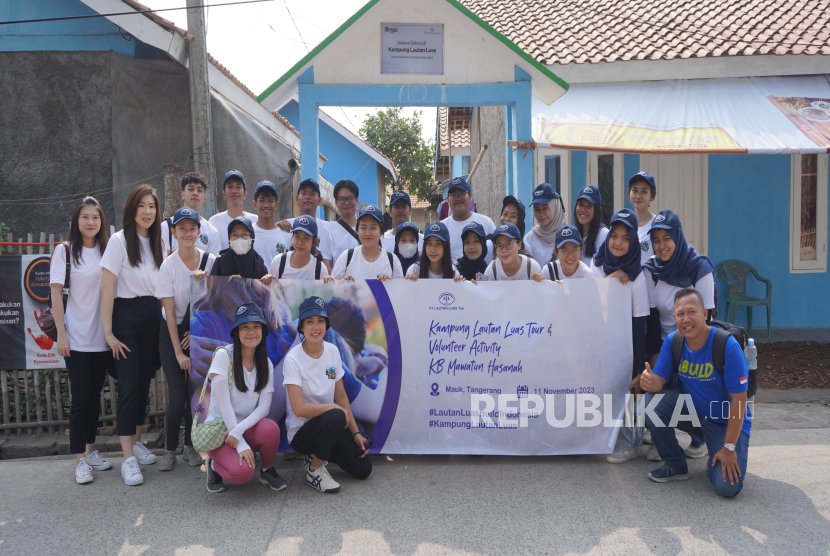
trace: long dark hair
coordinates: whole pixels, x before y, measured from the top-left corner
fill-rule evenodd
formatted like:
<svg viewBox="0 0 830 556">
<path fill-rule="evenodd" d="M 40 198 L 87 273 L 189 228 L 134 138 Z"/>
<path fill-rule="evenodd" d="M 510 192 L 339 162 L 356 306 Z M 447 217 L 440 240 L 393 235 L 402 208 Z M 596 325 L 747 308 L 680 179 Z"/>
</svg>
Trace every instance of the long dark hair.
<svg viewBox="0 0 830 556">
<path fill-rule="evenodd" d="M 600 230 L 606 227 L 602 222 L 603 213 L 600 205 L 591 203 L 594 207 L 594 214 L 589 226 L 589 233 L 585 234 L 582 224 L 580 224 L 576 215 L 576 207 L 579 201 L 574 205 L 573 216 L 574 224 L 579 230 L 584 239 L 583 244 L 583 254 L 592 257 L 596 254 L 596 240 Z"/>
<path fill-rule="evenodd" d="M 266 343 L 268 333 L 266 327 L 260 324 L 262 332 L 262 337 L 260 343 L 256 346 L 254 354 L 254 361 L 256 369 L 256 377 L 255 392 L 259 392 L 267 385 L 269 373 L 269 368 Z M 244 393 L 248 391 L 244 378 L 244 369 L 242 359 L 242 346 L 239 337 L 239 326 L 231 331 L 231 336 L 233 340 L 233 353 L 234 385 L 238 391 Z"/>
<path fill-rule="evenodd" d="M 69 231 L 67 237 L 67 241 L 71 246 L 71 253 L 73 264 L 77 267 L 82 259 L 83 245 L 83 235 L 80 230 L 79 225 L 79 221 L 81 210 L 87 206 L 97 208 L 101 224 L 99 230 L 95 237 L 97 246 L 102 257 L 108 242 L 108 235 L 106 229 L 106 219 L 102 207 L 94 197 L 87 196 L 76 206 L 73 212 Z"/>
<path fill-rule="evenodd" d="M 145 195 L 151 195 L 155 203 L 155 219 L 148 231 L 152 257 L 156 268 L 160 268 L 164 258 L 163 247 L 161 236 L 161 213 L 159 199 L 155 189 L 148 184 L 141 184 L 132 189 L 125 203 L 122 213 L 123 230 L 129 264 L 134 268 L 142 263 L 142 254 L 141 245 L 136 228 L 135 219 L 140 201 Z"/>
<path fill-rule="evenodd" d="M 454 278 L 455 274 L 452 257 L 450 249 L 450 244 L 444 240 L 440 240 L 443 248 L 442 267 L 442 277 L 446 279 L 450 279 Z M 429 274 L 430 260 L 426 253 L 426 242 L 429 238 L 424 239 L 424 244 L 419 262 L 419 278 L 428 278 Z"/>
</svg>

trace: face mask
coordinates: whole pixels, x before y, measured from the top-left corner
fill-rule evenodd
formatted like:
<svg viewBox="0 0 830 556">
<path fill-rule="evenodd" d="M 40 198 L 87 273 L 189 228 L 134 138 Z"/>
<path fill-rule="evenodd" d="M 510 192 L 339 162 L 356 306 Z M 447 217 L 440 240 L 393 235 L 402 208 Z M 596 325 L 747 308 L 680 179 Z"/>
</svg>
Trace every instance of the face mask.
<svg viewBox="0 0 830 556">
<path fill-rule="evenodd" d="M 417 254 L 417 244 L 413 243 L 407 243 L 403 244 L 399 244 L 398 248 L 400 253 L 403 258 L 407 259 L 411 258 Z"/>
<path fill-rule="evenodd" d="M 250 251 L 252 243 L 251 239 L 238 238 L 230 242 L 231 249 L 238 255 L 245 255 Z"/>
</svg>

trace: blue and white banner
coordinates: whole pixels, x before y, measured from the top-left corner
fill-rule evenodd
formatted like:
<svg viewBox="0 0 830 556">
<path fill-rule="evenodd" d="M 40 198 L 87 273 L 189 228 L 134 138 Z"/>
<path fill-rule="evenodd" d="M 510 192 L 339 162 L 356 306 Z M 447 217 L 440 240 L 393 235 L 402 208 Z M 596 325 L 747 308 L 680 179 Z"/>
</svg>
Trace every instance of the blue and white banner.
<svg viewBox="0 0 830 556">
<path fill-rule="evenodd" d="M 263 307 L 270 324 L 268 351 L 275 368 L 275 391 L 270 417 L 280 424 L 284 443 L 285 391 L 282 384 L 282 360 L 289 349 L 301 341 L 296 331 L 299 304 L 310 295 L 319 295 L 327 302 L 332 329 L 326 339 L 338 345 L 346 372 L 344 383 L 358 424 L 374 441 L 372 453 L 553 455 L 611 453 L 623 418 L 632 365 L 630 288 L 610 279 L 589 279 L 555 282 L 455 283 L 447 280 L 338 282 L 276 281 L 268 288 L 257 281 L 213 277 L 192 285 L 191 356 L 194 393 L 197 397 L 215 347 L 229 343 L 233 314 L 238 306 L 251 300 Z"/>
</svg>

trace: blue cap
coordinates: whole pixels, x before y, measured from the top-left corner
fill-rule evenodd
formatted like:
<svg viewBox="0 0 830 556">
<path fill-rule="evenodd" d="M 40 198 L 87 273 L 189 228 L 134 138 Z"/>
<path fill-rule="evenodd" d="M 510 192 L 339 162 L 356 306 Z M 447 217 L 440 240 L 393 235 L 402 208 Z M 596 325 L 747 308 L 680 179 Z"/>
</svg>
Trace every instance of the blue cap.
<svg viewBox="0 0 830 556">
<path fill-rule="evenodd" d="M 177 210 L 174 214 L 172 220 L 172 225 L 174 226 L 180 222 L 185 219 L 190 219 L 195 222 L 200 229 L 201 222 L 199 214 L 194 210 L 187 207 L 184 207 Z"/>
<path fill-rule="evenodd" d="M 678 215 L 669 209 L 662 210 L 653 218 L 652 229 L 661 229 L 682 228 L 681 222 Z"/>
<path fill-rule="evenodd" d="M 561 197 L 549 183 L 542 183 L 536 187 L 533 193 L 533 199 L 531 204 L 546 204 L 555 199 Z"/>
<path fill-rule="evenodd" d="M 436 237 L 443 241 L 450 242 L 450 234 L 448 229 L 446 225 L 441 222 L 436 222 L 429 225 L 425 230 L 424 236 L 424 240 L 430 237 Z"/>
<path fill-rule="evenodd" d="M 256 200 L 258 194 L 263 190 L 269 191 L 268 190 L 272 191 L 277 201 L 279 198 L 278 192 L 276 186 L 272 181 L 265 180 L 258 183 L 255 189 L 254 194 L 254 200 Z"/>
<path fill-rule="evenodd" d="M 402 190 L 397 190 L 391 195 L 389 205 L 390 207 L 398 201 L 403 200 L 411 207 L 411 201 L 410 197 L 408 193 Z"/>
<path fill-rule="evenodd" d="M 267 336 L 269 329 L 268 324 L 264 316 L 262 309 L 254 303 L 249 302 L 243 304 L 236 310 L 232 332 L 237 329 L 241 325 L 250 322 L 259 322 L 263 327 L 263 339 Z"/>
<path fill-rule="evenodd" d="M 418 228 L 412 223 L 407 221 L 399 225 L 396 229 L 396 237 L 400 238 L 400 234 L 406 231 L 410 231 L 414 233 L 417 237 L 420 232 Z"/>
<path fill-rule="evenodd" d="M 518 210 L 520 214 L 520 219 L 523 218 L 526 213 L 526 208 L 523 202 L 517 198 L 511 195 L 509 195 L 504 197 L 502 205 L 502 210 L 507 206 L 512 204 L 517 206 Z"/>
<path fill-rule="evenodd" d="M 639 225 L 638 220 L 634 211 L 627 209 L 623 209 L 614 213 L 609 223 L 609 227 L 618 222 L 625 224 L 628 228 L 637 230 Z"/>
<path fill-rule="evenodd" d="M 229 222 L 227 232 L 229 237 L 232 230 L 237 224 L 244 224 L 249 231 L 252 238 L 255 238 L 255 232 L 254 234 L 253 224 L 251 220 L 243 215 L 241 215 L 233 219 Z"/>
<path fill-rule="evenodd" d="M 326 319 L 327 331 L 330 326 L 330 323 L 325 302 L 320 297 L 314 296 L 310 296 L 301 303 L 299 309 L 299 325 L 305 319 L 312 316 L 321 316 Z"/>
<path fill-rule="evenodd" d="M 381 226 L 383 229 L 383 218 L 382 211 L 376 206 L 371 204 L 367 204 L 359 210 L 357 219 L 358 221 L 365 216 L 370 216 L 374 218 Z"/>
<path fill-rule="evenodd" d="M 588 185 L 588 186 L 581 188 L 578 193 L 576 200 L 583 199 L 587 200 L 595 205 L 601 205 L 602 203 L 601 193 L 598 187 L 592 185 Z"/>
<path fill-rule="evenodd" d="M 558 229 L 555 236 L 555 247 L 558 249 L 562 247 L 565 243 L 573 243 L 580 246 L 583 244 L 583 239 L 578 229 L 572 225 L 564 225 Z"/>
<path fill-rule="evenodd" d="M 486 238 L 486 232 L 482 224 L 478 222 L 474 221 L 466 225 L 462 230 L 461 236 L 462 242 L 467 233 L 474 233 L 482 238 Z"/>
<path fill-rule="evenodd" d="M 233 169 L 228 172 L 225 175 L 223 183 L 223 188 L 227 181 L 232 178 L 236 178 L 242 182 L 244 187 L 246 184 L 243 174 L 239 170 Z"/>
<path fill-rule="evenodd" d="M 521 235 L 517 227 L 513 224 L 509 222 L 504 222 L 496 228 L 493 234 L 493 240 L 495 243 L 495 237 L 500 235 L 521 241 L 522 239 Z"/>
<path fill-rule="evenodd" d="M 318 229 L 316 218 L 304 215 L 294 218 L 292 229 L 292 233 L 298 231 L 302 231 L 312 237 L 317 237 Z"/>
<path fill-rule="evenodd" d="M 320 186 L 317 181 L 313 179 L 309 178 L 301 182 L 297 192 L 301 191 L 305 187 L 312 187 L 320 196 L 321 192 Z"/>
<path fill-rule="evenodd" d="M 641 171 L 632 176 L 629 180 L 629 188 L 635 183 L 642 181 L 645 181 L 652 189 L 656 191 L 656 185 L 655 180 L 653 175 L 646 171 Z"/>
<path fill-rule="evenodd" d="M 471 192 L 471 188 L 465 179 L 461 177 L 456 177 L 450 181 L 447 191 L 450 192 L 454 189 L 460 189 L 466 192 Z"/>
</svg>

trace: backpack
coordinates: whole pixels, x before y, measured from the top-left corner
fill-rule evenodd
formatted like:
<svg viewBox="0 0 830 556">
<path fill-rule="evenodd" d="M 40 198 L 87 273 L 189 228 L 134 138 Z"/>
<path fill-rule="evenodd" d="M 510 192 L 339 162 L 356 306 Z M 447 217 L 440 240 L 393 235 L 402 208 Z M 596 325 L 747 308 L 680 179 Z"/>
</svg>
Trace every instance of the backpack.
<svg viewBox="0 0 830 556">
<path fill-rule="evenodd" d="M 554 261 L 552 261 L 547 263 L 548 270 L 551 277 L 551 281 L 560 280 L 558 268 Z"/>
<path fill-rule="evenodd" d="M 287 257 L 287 253 L 284 253 L 281 257 L 278 270 L 278 274 L 277 278 L 280 279 L 282 278 L 286 264 Z M 315 280 L 320 280 L 322 262 L 320 258 L 315 257 L 316 261 L 315 272 Z"/>
<path fill-rule="evenodd" d="M 731 336 L 735 338 L 742 350 L 746 347 L 748 340 L 747 332 L 744 328 L 722 321 L 714 320 L 709 324 L 717 330 L 713 342 L 713 363 L 716 370 L 723 376 L 724 372 L 725 349 L 728 338 Z M 680 333 L 675 333 L 672 344 L 673 368 L 676 369 L 680 363 L 683 347 L 685 343 L 685 339 Z M 748 373 L 748 383 L 747 398 L 754 396 L 757 390 L 757 368 L 755 369 L 750 369 Z"/>
<path fill-rule="evenodd" d="M 531 278 L 531 264 L 530 257 L 526 257 L 526 268 L 528 280 L 532 279 Z M 497 274 L 496 269 L 494 264 L 493 280 L 497 282 Z M 490 263 L 493 264 L 495 263 Z"/>
<path fill-rule="evenodd" d="M 348 268 L 353 256 L 354 249 L 348 249 L 347 254 L 346 271 L 348 271 Z M 394 272 L 394 267 L 393 260 L 394 254 L 390 252 L 386 251 L 386 252 L 390 266 L 391 272 Z"/>
</svg>

